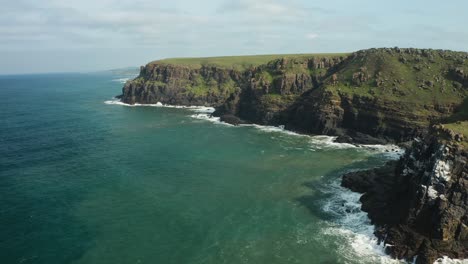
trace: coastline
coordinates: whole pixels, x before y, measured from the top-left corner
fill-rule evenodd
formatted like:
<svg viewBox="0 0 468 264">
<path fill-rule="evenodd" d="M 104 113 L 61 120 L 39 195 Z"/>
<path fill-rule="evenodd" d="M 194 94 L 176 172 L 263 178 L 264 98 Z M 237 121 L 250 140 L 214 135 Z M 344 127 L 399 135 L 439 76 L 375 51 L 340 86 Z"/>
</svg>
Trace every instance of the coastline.
<svg viewBox="0 0 468 264">
<path fill-rule="evenodd" d="M 334 197 L 331 202 L 327 201 L 322 205 L 322 209 L 325 213 L 338 215 L 338 226 L 326 228 L 324 235 L 331 235 L 333 230 L 342 232 L 338 234 L 348 239 L 356 239 L 356 241 L 350 241 L 350 249 L 359 255 L 364 254 L 370 257 L 377 259 L 382 263 L 395 264 L 404 262 L 392 259 L 391 256 L 385 253 L 385 248 L 377 243 L 378 239 L 373 233 L 374 226 L 369 224 L 366 212 L 360 211 L 359 194 L 352 192 L 351 190 L 340 187 L 338 182 L 334 182 L 331 186 L 328 186 L 326 192 L 335 191 L 339 192 L 333 193 Z M 266 133 L 280 133 L 289 136 L 307 138 L 313 148 L 322 149 L 356 149 L 369 152 L 373 155 L 383 155 L 385 159 L 392 160 L 398 159 L 404 153 L 404 149 L 394 145 L 366 145 L 343 143 L 335 142 L 336 136 L 302 134 L 287 130 L 283 127 L 269 126 L 265 126 L 254 124 L 248 124 L 234 125 L 220 121 L 219 117 L 215 117 L 211 116 L 210 107 L 198 106 L 185 106 L 165 105 L 160 103 L 154 104 L 138 104 L 132 105 L 120 102 L 118 98 L 103 102 L 109 105 L 117 105 L 129 107 L 151 107 L 181 109 L 192 111 L 195 113 L 188 115 L 192 118 L 220 125 L 236 128 L 250 127 Z M 355 200 L 352 203 L 354 208 L 353 213 L 357 213 L 359 222 L 354 222 L 352 226 L 344 218 L 349 217 L 342 214 L 348 209 L 342 205 L 342 201 L 346 200 L 351 197 Z M 365 228 L 354 228 L 361 225 L 365 226 Z M 366 253 L 365 250 L 372 250 Z"/>
<path fill-rule="evenodd" d="M 278 132 L 287 134 L 293 136 L 307 137 L 311 141 L 318 143 L 330 148 L 360 148 L 374 151 L 377 153 L 386 154 L 389 160 L 398 160 L 409 148 L 407 143 L 401 146 L 393 145 L 377 145 L 353 144 L 340 142 L 336 142 L 337 136 L 314 135 L 299 133 L 285 129 L 284 126 L 264 126 L 256 124 L 239 124 L 235 125 L 222 121 L 220 117 L 215 117 L 212 114 L 216 108 L 203 106 L 190 106 L 166 105 L 161 103 L 151 104 L 136 104 L 132 105 L 121 102 L 117 97 L 113 101 L 105 101 L 106 104 L 120 105 L 131 107 L 157 107 L 181 109 L 185 109 L 196 112 L 189 117 L 211 122 L 217 124 L 233 127 L 252 127 L 267 132 Z M 382 238 L 377 235 L 377 225 L 371 224 L 369 228 L 360 229 L 362 233 L 356 233 L 357 237 L 362 240 L 368 245 L 363 247 L 372 250 L 375 254 L 380 255 L 383 259 L 379 260 L 383 263 L 405 263 L 403 259 L 399 260 L 393 259 L 388 251 L 391 245 L 386 245 Z M 456 259 L 452 259 L 444 256 L 435 260 L 434 263 L 453 264 L 466 263 L 468 260 Z M 367 217 L 360 223 L 365 226 L 369 219 L 366 212 L 361 209 L 362 203 L 357 199 L 360 212 Z M 358 243 L 351 243 L 355 250 L 362 250 L 362 241 Z M 350 192 L 357 197 L 362 196 L 351 188 L 347 188 L 346 192 Z M 412 259 L 412 263 L 419 263 L 417 256 Z M 342 180 L 347 173 L 343 173 L 340 180 Z M 407 148 L 405 151 L 403 147 Z"/>
</svg>

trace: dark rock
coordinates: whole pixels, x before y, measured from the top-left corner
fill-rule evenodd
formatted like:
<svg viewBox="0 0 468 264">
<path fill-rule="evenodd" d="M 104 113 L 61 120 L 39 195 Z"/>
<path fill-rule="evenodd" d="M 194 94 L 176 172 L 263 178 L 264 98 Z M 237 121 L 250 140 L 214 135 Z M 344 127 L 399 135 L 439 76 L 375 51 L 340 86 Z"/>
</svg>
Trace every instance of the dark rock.
<svg viewBox="0 0 468 264">
<path fill-rule="evenodd" d="M 438 258 L 445 256 L 464 259 L 468 257 L 468 239 L 467 234 L 468 214 L 468 178 L 467 153 L 459 144 L 443 143 L 433 136 L 429 136 L 422 140 L 418 140 L 413 145 L 398 162 L 390 162 L 383 167 L 366 171 L 355 172 L 344 175 L 342 181 L 342 185 L 352 190 L 365 194 L 361 197 L 362 209 L 368 213 L 370 219 L 377 227 L 375 233 L 381 241 L 392 246 L 387 248 L 388 252 L 397 258 L 404 258 L 411 260 L 418 255 L 416 263 L 427 264 L 432 263 Z"/>
<path fill-rule="evenodd" d="M 220 117 L 220 121 L 234 125 L 246 124 L 248 123 L 242 120 L 236 116 L 232 115 L 223 115 Z"/>
</svg>

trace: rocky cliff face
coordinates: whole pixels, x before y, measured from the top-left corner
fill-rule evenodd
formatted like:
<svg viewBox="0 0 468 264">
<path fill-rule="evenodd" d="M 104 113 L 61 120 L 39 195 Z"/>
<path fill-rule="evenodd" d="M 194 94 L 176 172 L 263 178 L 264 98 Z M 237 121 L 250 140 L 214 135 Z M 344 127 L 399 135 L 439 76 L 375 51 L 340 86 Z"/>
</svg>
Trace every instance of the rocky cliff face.
<svg viewBox="0 0 468 264">
<path fill-rule="evenodd" d="M 149 64 L 144 67 L 141 67 L 139 76 L 135 79 L 129 82 L 123 87 L 121 99 L 124 103 L 134 104 L 136 103 L 149 104 L 159 103 L 177 105 L 204 105 L 215 106 L 224 103 L 229 96 L 237 90 L 242 78 L 241 73 L 235 70 L 206 66 L 196 69 L 190 67 L 164 64 Z"/>
<path fill-rule="evenodd" d="M 263 124 L 284 125 L 290 129 L 307 133 L 318 134 L 338 135 L 340 141 L 363 143 L 382 143 L 392 141 L 406 141 L 425 134 L 429 125 L 453 114 L 467 94 L 466 76 L 462 67 L 468 57 L 467 53 L 410 49 L 376 49 L 357 52 L 345 58 L 310 65 L 307 69 L 313 72 L 319 67 L 324 67 L 320 74 L 311 75 L 312 84 L 305 75 L 282 75 L 281 82 L 289 84 L 290 89 L 272 89 L 270 85 L 263 89 L 257 89 L 256 82 L 243 88 L 241 93 L 231 98 L 225 105 L 218 108 L 217 115 L 229 114 L 238 116 L 242 119 Z M 291 69 L 292 65 L 283 63 L 281 69 Z"/>
<path fill-rule="evenodd" d="M 243 83 L 240 92 L 233 95 L 222 105 L 217 108 L 215 115 L 221 116 L 226 115 L 233 115 L 247 121 L 261 124 L 278 125 L 285 125 L 288 118 L 287 113 L 288 109 L 294 104 L 301 95 L 307 92 L 318 88 L 328 72 L 341 63 L 345 59 L 342 57 L 313 57 L 305 59 L 279 59 L 247 72 Z"/>
<path fill-rule="evenodd" d="M 365 193 L 361 198 L 363 210 L 367 212 L 373 223 L 377 225 L 376 234 L 382 242 L 388 245 L 387 249 L 393 256 L 400 258 L 413 259 L 417 256 L 416 263 L 432 263 L 438 258 L 445 256 L 462 259 L 468 258 L 468 166 L 467 161 L 468 153 L 460 142 L 464 136 L 457 134 L 447 138 L 439 128 L 434 134 L 415 141 L 413 145 L 398 162 L 390 162 L 386 166 L 368 171 L 350 173 L 343 176 L 342 185 L 358 192 Z"/>
<path fill-rule="evenodd" d="M 286 126 L 291 129 L 316 134 L 338 135 L 338 142 L 346 142 L 365 143 L 370 144 L 409 140 L 424 133 L 426 129 L 426 124 L 419 124 L 419 116 L 409 111 L 402 111 L 401 105 L 395 102 L 381 100 L 377 98 L 341 93 L 335 94 L 329 90 L 322 92 L 317 92 L 306 95 L 298 102 L 288 109 Z"/>
<path fill-rule="evenodd" d="M 141 68 L 140 76 L 127 83 L 123 89 L 122 101 L 130 104 L 139 103 L 153 103 L 214 106 L 217 110 L 214 115 L 221 116 L 223 120 L 234 123 L 250 122 L 268 125 L 283 125 L 287 128 L 307 133 L 318 134 L 338 135 L 340 141 L 363 143 L 382 143 L 390 141 L 406 141 L 426 133 L 428 125 L 453 114 L 457 107 L 468 94 L 468 78 L 466 72 L 468 68 L 468 53 L 434 50 L 396 49 L 374 49 L 356 52 L 348 56 L 334 55 L 286 57 L 273 60 L 263 64 L 241 68 L 212 64 L 186 65 L 178 63 L 153 62 Z"/>
</svg>

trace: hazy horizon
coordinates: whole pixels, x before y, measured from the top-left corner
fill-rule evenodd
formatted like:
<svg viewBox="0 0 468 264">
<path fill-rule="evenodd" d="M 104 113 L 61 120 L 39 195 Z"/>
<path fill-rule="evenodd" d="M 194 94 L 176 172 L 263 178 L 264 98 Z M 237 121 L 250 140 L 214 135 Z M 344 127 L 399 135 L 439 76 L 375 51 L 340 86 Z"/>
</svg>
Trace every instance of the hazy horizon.
<svg viewBox="0 0 468 264">
<path fill-rule="evenodd" d="M 3 3 L 1 7 L 0 30 L 2 37 L 0 41 L 0 74 L 46 73 L 63 72 L 88 72 L 139 66 L 158 59 L 178 57 L 202 57 L 273 54 L 349 52 L 376 47 L 403 47 L 443 49 L 467 51 L 468 34 L 463 28 L 468 19 L 463 13 L 468 7 L 468 2 L 459 0 L 446 3 L 435 1 L 396 1 L 388 2 L 364 0 L 357 2 L 338 0 L 314 3 L 303 0 L 259 0 L 255 1 L 237 0 L 191 2 L 187 0 L 176 0 L 169 3 L 162 1 L 126 1 L 108 0 L 96 2 L 90 0 L 68 3 L 57 0 L 45 0 L 40 3 L 30 0 L 19 0 L 14 2 Z"/>
</svg>

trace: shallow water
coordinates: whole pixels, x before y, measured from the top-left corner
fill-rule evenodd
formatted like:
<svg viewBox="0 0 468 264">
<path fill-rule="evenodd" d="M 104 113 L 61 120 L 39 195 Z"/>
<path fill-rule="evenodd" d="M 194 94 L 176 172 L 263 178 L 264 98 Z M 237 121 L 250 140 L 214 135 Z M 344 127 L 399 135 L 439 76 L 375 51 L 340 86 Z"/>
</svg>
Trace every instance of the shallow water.
<svg viewBox="0 0 468 264">
<path fill-rule="evenodd" d="M 339 187 L 339 178 L 345 171 L 375 167 L 396 156 L 377 147 L 367 148 L 331 143 L 329 137 L 308 137 L 286 132 L 278 128 L 251 126 L 234 127 L 210 120 L 198 110 L 157 107 L 130 107 L 110 103 L 112 97 L 120 92 L 122 76 L 106 74 L 60 74 L 56 75 L 0 76 L 0 89 L 4 98 L 0 108 L 1 125 L 0 130 L 0 258 L 3 263 L 293 263 L 397 263 L 384 255 L 382 249 L 376 245 L 366 215 L 359 210 L 358 195 Z"/>
</svg>

